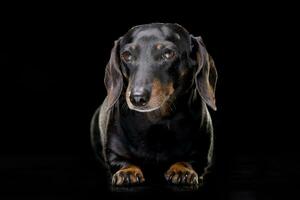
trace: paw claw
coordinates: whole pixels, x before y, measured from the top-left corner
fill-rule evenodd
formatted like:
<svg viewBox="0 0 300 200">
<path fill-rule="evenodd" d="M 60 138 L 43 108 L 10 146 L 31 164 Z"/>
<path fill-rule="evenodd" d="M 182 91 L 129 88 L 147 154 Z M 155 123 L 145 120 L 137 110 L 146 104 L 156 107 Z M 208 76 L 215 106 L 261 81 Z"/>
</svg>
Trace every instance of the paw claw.
<svg viewBox="0 0 300 200">
<path fill-rule="evenodd" d="M 116 176 L 113 176 L 112 179 L 112 185 L 115 185 L 116 183 Z"/>
<path fill-rule="evenodd" d="M 198 178 L 195 176 L 193 179 L 192 183 L 194 184 L 198 184 Z"/>
<path fill-rule="evenodd" d="M 165 177 L 167 180 L 167 181 L 171 182 L 173 177 L 175 174 L 172 170 L 170 173 L 166 173 Z"/>
<path fill-rule="evenodd" d="M 126 184 L 130 185 L 131 181 L 130 180 L 130 174 L 126 174 L 125 183 Z"/>
<path fill-rule="evenodd" d="M 182 183 L 186 184 L 187 182 L 188 174 L 190 173 L 186 172 L 185 172 L 183 176 Z"/>
</svg>

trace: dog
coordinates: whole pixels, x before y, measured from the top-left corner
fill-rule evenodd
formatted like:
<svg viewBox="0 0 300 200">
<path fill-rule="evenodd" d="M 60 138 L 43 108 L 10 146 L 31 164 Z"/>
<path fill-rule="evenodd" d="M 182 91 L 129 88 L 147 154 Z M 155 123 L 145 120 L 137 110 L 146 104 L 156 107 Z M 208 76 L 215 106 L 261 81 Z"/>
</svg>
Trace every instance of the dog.
<svg viewBox="0 0 300 200">
<path fill-rule="evenodd" d="M 104 81 L 107 92 L 107 96 L 100 107 L 96 110 L 91 123 L 91 134 L 92 146 L 109 171 L 112 186 L 130 186 L 143 184 L 152 178 L 149 173 L 156 171 L 158 176 L 162 177 L 167 185 L 184 185 L 193 186 L 200 185 L 212 169 L 214 160 L 214 141 L 213 126 L 208 107 L 216 111 L 215 92 L 217 77 L 217 71 L 213 59 L 208 53 L 201 37 L 195 37 L 179 24 L 163 23 L 153 23 L 133 27 L 123 36 L 116 40 L 112 49 L 110 59 L 106 67 Z"/>
</svg>

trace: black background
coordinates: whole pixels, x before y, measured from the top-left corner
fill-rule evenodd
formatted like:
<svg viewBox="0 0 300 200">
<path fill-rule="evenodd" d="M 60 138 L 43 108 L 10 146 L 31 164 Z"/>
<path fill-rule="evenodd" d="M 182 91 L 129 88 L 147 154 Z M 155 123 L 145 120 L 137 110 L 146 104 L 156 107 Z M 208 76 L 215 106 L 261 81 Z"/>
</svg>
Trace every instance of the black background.
<svg viewBox="0 0 300 200">
<path fill-rule="evenodd" d="M 100 105 L 106 94 L 103 82 L 104 69 L 109 57 L 113 42 L 134 25 L 155 22 L 175 22 L 180 24 L 195 36 L 201 35 L 216 64 L 219 74 L 216 94 L 218 111 L 212 113 L 216 133 L 217 163 L 217 185 L 211 187 L 208 193 L 198 195 L 218 197 L 218 199 L 254 199 L 259 196 L 267 199 L 280 193 L 284 196 L 289 195 L 297 187 L 293 184 L 299 169 L 299 163 L 296 159 L 297 140 L 292 139 L 297 132 L 292 125 L 297 121 L 289 111 L 295 114 L 297 109 L 296 99 L 292 95 L 296 93 L 297 74 L 291 71 L 297 66 L 291 59 L 297 55 L 291 48 L 297 46 L 294 39 L 296 26 L 292 10 L 280 5 L 225 5 L 186 4 L 172 9 L 169 4 L 150 7 L 146 10 L 147 4 L 139 8 L 132 7 L 133 2 L 117 6 L 113 5 L 38 5 L 38 8 L 23 9 L 22 5 L 11 9 L 3 18 L 4 24 L 3 29 L 7 35 L 2 37 L 6 44 L 0 63 L 9 74 L 3 73 L 2 106 L 4 117 L 1 133 L 0 148 L 0 195 L 56 197 L 75 196 L 103 198 L 102 193 L 107 192 L 104 173 L 94 157 L 90 146 L 89 125 L 94 110 Z"/>
</svg>

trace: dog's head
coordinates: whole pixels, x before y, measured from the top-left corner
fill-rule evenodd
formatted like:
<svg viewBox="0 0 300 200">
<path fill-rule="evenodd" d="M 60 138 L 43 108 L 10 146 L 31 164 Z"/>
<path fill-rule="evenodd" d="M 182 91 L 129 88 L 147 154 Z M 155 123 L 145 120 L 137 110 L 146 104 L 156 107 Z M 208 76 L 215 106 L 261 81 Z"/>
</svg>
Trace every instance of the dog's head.
<svg viewBox="0 0 300 200">
<path fill-rule="evenodd" d="M 118 100 L 122 93 L 125 95 L 126 101 L 129 108 L 140 112 L 149 112 L 163 107 L 169 101 L 176 99 L 176 96 L 185 92 L 194 85 L 202 98 L 210 107 L 216 110 L 215 99 L 215 88 L 217 77 L 217 72 L 213 60 L 207 52 L 203 43 L 201 37 L 194 37 L 187 32 L 184 28 L 177 24 L 171 24 L 155 23 L 153 24 L 141 25 L 132 28 L 122 37 L 117 40 L 112 50 L 110 60 L 106 67 L 105 80 L 105 84 L 108 94 L 108 99 L 109 107 L 112 107 Z"/>
</svg>

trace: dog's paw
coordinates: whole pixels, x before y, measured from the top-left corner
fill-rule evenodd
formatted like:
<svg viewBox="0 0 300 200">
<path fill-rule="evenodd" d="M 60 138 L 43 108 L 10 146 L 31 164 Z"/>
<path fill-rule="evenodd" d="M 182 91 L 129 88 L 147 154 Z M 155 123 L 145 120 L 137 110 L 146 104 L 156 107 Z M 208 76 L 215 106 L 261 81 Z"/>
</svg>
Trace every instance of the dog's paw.
<svg viewBox="0 0 300 200">
<path fill-rule="evenodd" d="M 193 169 L 190 164 L 183 162 L 176 162 L 178 163 L 173 164 L 165 174 L 165 177 L 168 182 L 174 184 L 179 185 L 177 184 L 188 185 L 197 185 L 199 184 L 198 175 Z"/>
<path fill-rule="evenodd" d="M 124 186 L 140 184 L 144 182 L 145 182 L 145 180 L 142 172 L 140 168 L 136 166 L 132 165 L 130 165 L 125 167 L 124 167 L 115 173 L 112 178 L 112 185 L 117 186 Z"/>
</svg>

